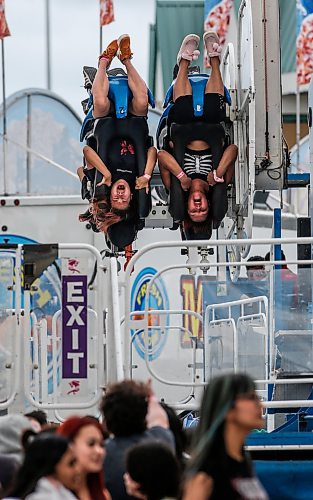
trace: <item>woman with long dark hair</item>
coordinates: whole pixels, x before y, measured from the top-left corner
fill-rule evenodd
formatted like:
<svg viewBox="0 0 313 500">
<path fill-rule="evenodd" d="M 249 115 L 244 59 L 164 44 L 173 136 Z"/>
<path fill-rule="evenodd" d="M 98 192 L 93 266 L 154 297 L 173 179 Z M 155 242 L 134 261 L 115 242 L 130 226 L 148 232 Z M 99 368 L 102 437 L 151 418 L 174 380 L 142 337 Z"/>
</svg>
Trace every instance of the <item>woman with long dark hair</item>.
<svg viewBox="0 0 313 500">
<path fill-rule="evenodd" d="M 106 232 L 110 226 L 120 221 L 134 218 L 135 206 L 135 190 L 144 189 L 148 192 L 151 178 L 156 163 L 157 153 L 153 146 L 145 145 L 147 152 L 146 164 L 143 175 L 138 175 L 137 157 L 134 145 L 126 137 L 117 137 L 109 143 L 106 165 L 94 150 L 88 146 L 84 147 L 85 168 L 80 166 L 77 172 L 83 186 L 91 175 L 90 169 L 98 170 L 103 176 L 97 187 L 105 185 L 105 194 L 100 200 L 93 198 L 91 202 L 90 211 L 93 217 L 88 216 L 88 212 L 79 216 L 79 221 L 94 221 L 98 230 Z M 99 57 L 98 67 L 92 86 L 93 103 L 94 107 L 93 116 L 95 120 L 109 116 L 114 116 L 114 106 L 109 96 L 109 80 L 107 72 L 113 59 L 117 56 L 120 61 L 124 66 L 127 73 L 129 88 L 132 96 L 129 103 L 129 115 L 146 118 L 148 113 L 148 90 L 146 84 L 131 62 L 133 54 L 130 45 L 130 36 L 125 34 L 110 43 Z"/>
<path fill-rule="evenodd" d="M 75 489 L 79 481 L 79 473 L 77 461 L 67 438 L 50 433 L 46 433 L 36 435 L 31 432 L 28 435 L 28 443 L 25 443 L 25 455 L 23 463 L 17 473 L 13 486 L 9 492 L 10 498 L 14 498 L 32 500 L 41 500 L 45 498 L 50 498 L 54 500 L 74 500 L 76 497 L 69 491 Z"/>
<path fill-rule="evenodd" d="M 57 433 L 67 437 L 71 442 L 80 467 L 81 480 L 74 492 L 80 500 L 107 500 L 111 497 L 104 487 L 103 474 L 104 448 L 103 429 L 99 422 L 93 417 L 85 417 L 74 416 L 69 418 L 58 428 Z"/>
<path fill-rule="evenodd" d="M 265 491 L 254 474 L 251 462 L 244 448 L 244 440 L 252 430 L 263 427 L 262 406 L 258 396 L 255 391 L 255 386 L 253 380 L 245 374 L 228 374 L 214 379 L 208 384 L 203 397 L 199 424 L 196 431 L 194 448 L 188 469 L 183 498 L 185 500 L 227 499 L 264 500 L 268 498 Z"/>
<path fill-rule="evenodd" d="M 129 198 L 125 192 L 125 199 L 120 198 L 116 199 L 113 195 L 111 196 L 112 175 L 97 153 L 91 147 L 86 145 L 83 150 L 85 166 L 77 168 L 77 173 L 82 185 L 82 199 L 88 199 L 89 203 L 88 209 L 85 213 L 79 214 L 79 222 L 88 222 L 93 225 L 93 229 L 97 231 L 102 231 L 106 233 L 109 227 L 125 219 L 135 217 L 135 208 L 131 192 Z M 102 175 L 101 181 L 95 185 L 96 171 L 99 171 Z M 90 193 L 87 187 L 89 181 L 93 186 L 93 194 Z"/>
</svg>

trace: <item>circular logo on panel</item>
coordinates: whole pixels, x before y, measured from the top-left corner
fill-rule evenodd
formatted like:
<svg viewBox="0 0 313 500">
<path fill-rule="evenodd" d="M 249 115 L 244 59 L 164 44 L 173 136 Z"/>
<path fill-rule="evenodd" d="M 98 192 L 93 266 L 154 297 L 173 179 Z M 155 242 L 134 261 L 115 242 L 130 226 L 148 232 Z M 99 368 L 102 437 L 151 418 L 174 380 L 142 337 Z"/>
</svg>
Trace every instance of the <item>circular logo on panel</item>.
<svg viewBox="0 0 313 500">
<path fill-rule="evenodd" d="M 149 360 L 151 361 L 159 357 L 163 349 L 167 339 L 169 322 L 169 314 L 158 314 L 158 311 L 169 309 L 169 300 L 163 280 L 159 277 L 153 283 L 149 295 L 149 310 L 153 311 L 148 317 L 148 336 Z M 131 293 L 131 312 L 138 311 L 138 314 L 132 315 L 132 320 L 144 320 L 144 315 L 139 313 L 145 309 L 146 294 L 148 285 L 152 277 L 158 272 L 153 267 L 148 267 L 141 270 L 134 282 Z M 133 338 L 133 344 L 137 352 L 143 360 L 145 357 L 145 344 L 144 329 L 131 329 L 131 335 Z"/>
</svg>

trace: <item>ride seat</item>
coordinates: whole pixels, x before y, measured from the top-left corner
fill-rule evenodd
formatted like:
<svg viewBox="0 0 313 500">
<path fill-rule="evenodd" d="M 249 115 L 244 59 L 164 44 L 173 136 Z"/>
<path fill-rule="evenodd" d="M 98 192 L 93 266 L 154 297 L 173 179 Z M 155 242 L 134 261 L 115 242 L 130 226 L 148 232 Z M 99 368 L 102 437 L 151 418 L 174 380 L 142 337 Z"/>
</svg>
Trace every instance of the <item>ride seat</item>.
<svg viewBox="0 0 313 500">
<path fill-rule="evenodd" d="M 198 73 L 193 73 L 188 75 L 188 78 L 192 88 L 194 115 L 195 117 L 199 117 L 203 115 L 203 109 L 205 90 L 206 85 L 210 75 Z M 163 108 L 167 108 L 173 102 L 173 98 L 174 82 L 173 82 L 168 90 L 164 101 Z M 231 97 L 228 90 L 224 85 L 224 93 L 226 105 L 229 106 L 231 105 Z"/>
<path fill-rule="evenodd" d="M 128 103 L 132 98 L 132 94 L 128 85 L 128 76 L 122 68 L 114 68 L 108 71 L 109 89 L 108 97 L 112 103 L 113 101 L 115 108 L 116 118 L 123 119 L 127 117 L 128 113 Z M 87 133 L 90 129 L 90 125 L 93 121 L 93 97 L 91 93 L 89 97 L 84 103 L 83 108 L 86 115 L 81 128 L 80 137 L 80 142 L 83 142 Z M 147 88 L 148 102 L 152 108 L 155 108 L 155 100 L 153 95 L 149 88 Z M 94 70 L 89 76 L 93 81 L 97 71 L 95 68 L 89 67 L 89 71 Z"/>
</svg>

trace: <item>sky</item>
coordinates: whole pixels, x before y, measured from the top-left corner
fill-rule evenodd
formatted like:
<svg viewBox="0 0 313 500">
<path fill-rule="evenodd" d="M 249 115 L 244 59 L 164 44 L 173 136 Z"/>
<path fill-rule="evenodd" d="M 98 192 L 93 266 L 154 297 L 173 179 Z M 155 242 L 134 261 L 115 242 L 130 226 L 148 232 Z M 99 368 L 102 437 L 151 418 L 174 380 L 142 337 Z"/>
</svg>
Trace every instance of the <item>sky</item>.
<svg viewBox="0 0 313 500">
<path fill-rule="evenodd" d="M 96 67 L 99 54 L 100 43 L 99 26 L 99 0 L 50 0 L 51 66 L 51 90 L 67 101 L 79 115 L 83 116 L 80 102 L 88 96 L 82 87 L 83 83 L 82 69 L 84 65 Z M 47 88 L 45 12 L 46 0 L 6 0 L 5 5 L 7 22 L 12 36 L 5 38 L 4 46 L 5 48 L 6 98 L 15 92 L 27 88 Z M 115 16 L 116 21 L 103 27 L 103 48 L 113 39 L 124 33 L 130 33 L 134 64 L 147 82 L 148 76 L 149 54 L 149 24 L 153 24 L 155 20 L 155 0 L 114 0 Z M 1 91 L 0 102 L 2 102 L 2 80 L 0 85 Z M 116 66 L 121 65 L 116 58 Z"/>
</svg>

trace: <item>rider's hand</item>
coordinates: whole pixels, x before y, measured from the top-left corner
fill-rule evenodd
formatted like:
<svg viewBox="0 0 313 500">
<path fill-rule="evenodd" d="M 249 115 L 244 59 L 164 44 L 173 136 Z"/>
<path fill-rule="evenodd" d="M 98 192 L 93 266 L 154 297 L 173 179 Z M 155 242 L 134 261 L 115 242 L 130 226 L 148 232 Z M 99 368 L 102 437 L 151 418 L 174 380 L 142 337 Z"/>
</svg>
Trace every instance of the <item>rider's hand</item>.
<svg viewBox="0 0 313 500">
<path fill-rule="evenodd" d="M 103 176 L 101 181 L 97 184 L 97 188 L 98 187 L 102 185 L 105 185 L 109 187 L 111 186 L 112 182 L 112 176 L 110 175 L 106 176 L 108 177 Z"/>
<path fill-rule="evenodd" d="M 137 177 L 136 180 L 135 189 L 137 189 L 137 190 L 145 188 L 147 195 L 149 191 L 149 180 L 143 175 L 144 176 Z"/>
<path fill-rule="evenodd" d="M 210 186 L 214 186 L 216 183 L 215 179 L 214 181 L 214 176 L 213 172 L 209 172 L 207 176 L 207 181 Z"/>
<path fill-rule="evenodd" d="M 188 191 L 190 189 L 191 183 L 191 179 L 186 175 L 185 175 L 180 179 L 181 186 L 184 191 Z"/>
</svg>

